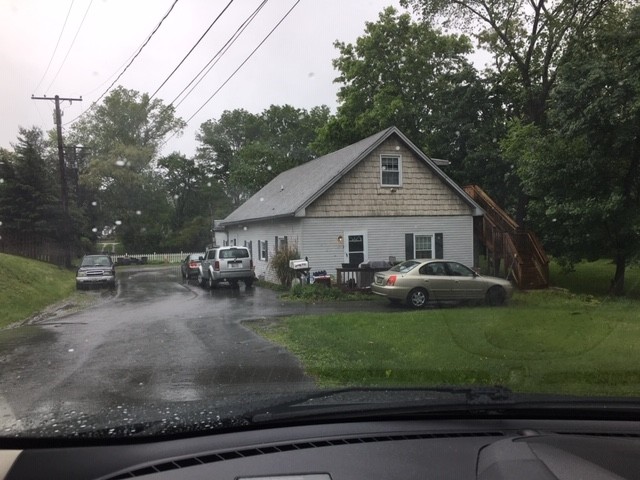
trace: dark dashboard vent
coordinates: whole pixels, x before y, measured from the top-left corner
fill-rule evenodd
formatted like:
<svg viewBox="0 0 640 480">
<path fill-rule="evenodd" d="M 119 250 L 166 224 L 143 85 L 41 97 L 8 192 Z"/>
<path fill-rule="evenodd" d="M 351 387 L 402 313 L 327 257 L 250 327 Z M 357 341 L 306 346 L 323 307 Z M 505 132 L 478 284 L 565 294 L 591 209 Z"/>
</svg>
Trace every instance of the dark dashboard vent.
<svg viewBox="0 0 640 480">
<path fill-rule="evenodd" d="M 561 431 L 557 431 L 553 433 L 560 435 L 577 436 L 587 436 L 621 438 L 640 438 L 640 433 L 630 432 L 579 432 Z"/>
<path fill-rule="evenodd" d="M 470 432 L 448 433 L 425 433 L 401 435 L 377 436 L 361 436 L 282 444 L 273 445 L 198 455 L 159 463 L 123 472 L 111 477 L 105 480 L 120 480 L 138 477 L 193 466 L 260 455 L 324 447 L 381 442 L 430 439 L 476 437 L 501 437 L 505 435 L 501 432 Z"/>
</svg>

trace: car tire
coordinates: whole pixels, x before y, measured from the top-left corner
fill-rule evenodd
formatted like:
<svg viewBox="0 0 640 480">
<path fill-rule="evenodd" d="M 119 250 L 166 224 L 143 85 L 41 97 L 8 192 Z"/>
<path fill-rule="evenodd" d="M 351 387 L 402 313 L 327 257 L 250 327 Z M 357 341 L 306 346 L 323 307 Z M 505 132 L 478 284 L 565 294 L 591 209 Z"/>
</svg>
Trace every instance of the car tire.
<svg viewBox="0 0 640 480">
<path fill-rule="evenodd" d="M 252 278 L 245 278 L 244 281 L 246 288 L 251 288 L 253 284 L 254 279 Z"/>
<path fill-rule="evenodd" d="M 215 289 L 217 285 L 217 282 L 214 280 L 212 275 L 210 273 L 208 280 L 208 287 L 211 289 Z"/>
<path fill-rule="evenodd" d="M 428 293 L 425 289 L 421 288 L 415 288 L 410 291 L 407 297 L 407 303 L 413 308 L 420 309 L 425 307 L 427 303 L 429 298 Z"/>
<path fill-rule="evenodd" d="M 199 272 L 197 278 L 198 283 L 201 287 L 205 287 L 206 285 L 206 279 L 201 275 L 203 274 Z"/>
<path fill-rule="evenodd" d="M 487 305 L 492 306 L 500 306 L 504 304 L 506 299 L 506 292 L 504 288 L 496 285 L 492 287 L 487 291 L 485 299 Z"/>
<path fill-rule="evenodd" d="M 229 283 L 232 289 L 239 289 L 239 284 L 237 280 L 230 280 Z"/>
</svg>

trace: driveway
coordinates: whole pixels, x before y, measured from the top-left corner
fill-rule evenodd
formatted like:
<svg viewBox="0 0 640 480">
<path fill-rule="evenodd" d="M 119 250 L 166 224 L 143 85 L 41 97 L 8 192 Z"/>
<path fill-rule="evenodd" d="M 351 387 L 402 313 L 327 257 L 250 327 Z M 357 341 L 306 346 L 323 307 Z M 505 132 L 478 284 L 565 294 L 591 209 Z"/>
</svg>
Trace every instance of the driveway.
<svg viewBox="0 0 640 480">
<path fill-rule="evenodd" d="M 280 301 L 276 292 L 259 287 L 234 289 L 223 287 L 210 291 L 201 288 L 193 281 L 186 282 L 180 278 L 179 267 L 127 267 L 118 269 L 119 290 L 113 294 L 103 291 L 87 291 L 78 294 L 95 305 L 87 309 L 73 312 L 72 304 L 19 326 L 0 331 L 0 427 L 7 431 L 17 431 L 67 420 L 112 412 L 119 418 L 127 420 L 136 409 L 154 409 L 166 416 L 167 405 L 202 404 L 228 404 L 231 396 L 240 401 L 252 392 L 290 392 L 313 389 L 314 381 L 305 375 L 297 359 L 285 350 L 259 337 L 241 323 L 245 320 L 270 318 L 296 314 L 310 314 L 381 308 L 377 302 L 338 303 L 313 305 Z"/>
</svg>

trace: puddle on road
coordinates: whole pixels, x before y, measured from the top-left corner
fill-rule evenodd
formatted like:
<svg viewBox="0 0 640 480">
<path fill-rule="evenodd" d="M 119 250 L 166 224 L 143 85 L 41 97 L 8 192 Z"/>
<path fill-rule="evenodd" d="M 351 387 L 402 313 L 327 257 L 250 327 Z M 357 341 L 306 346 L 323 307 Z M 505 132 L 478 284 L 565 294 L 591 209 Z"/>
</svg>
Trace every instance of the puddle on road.
<svg viewBox="0 0 640 480">
<path fill-rule="evenodd" d="M 22 327 L 0 330 L 0 356 L 5 355 L 13 351 L 17 348 L 33 347 L 51 340 L 56 334 L 52 331 L 32 326 L 24 326 Z"/>
</svg>

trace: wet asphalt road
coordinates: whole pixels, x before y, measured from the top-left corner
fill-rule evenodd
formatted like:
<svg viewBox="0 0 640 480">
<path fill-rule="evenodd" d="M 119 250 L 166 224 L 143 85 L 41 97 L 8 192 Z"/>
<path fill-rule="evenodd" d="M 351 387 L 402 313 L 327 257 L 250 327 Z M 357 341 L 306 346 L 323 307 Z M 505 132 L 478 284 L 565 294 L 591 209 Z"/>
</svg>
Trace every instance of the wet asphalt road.
<svg viewBox="0 0 640 480">
<path fill-rule="evenodd" d="M 259 337 L 241 324 L 245 320 L 271 318 L 290 314 L 321 313 L 366 308 L 371 309 L 382 308 L 377 302 L 310 305 L 280 301 L 275 292 L 260 287 L 233 289 L 223 286 L 211 291 L 200 288 L 194 280 L 181 280 L 178 267 L 128 267 L 118 270 L 119 285 L 116 293 L 89 291 L 80 294 L 97 297 L 101 302 L 86 310 L 70 314 L 46 316 L 18 327 L 0 330 L 0 432 L 25 429 L 77 413 L 87 415 L 108 410 L 134 409 L 148 404 L 159 405 L 240 398 L 252 391 L 291 391 L 312 389 L 315 383 L 304 374 L 296 358 L 283 349 Z"/>
</svg>

